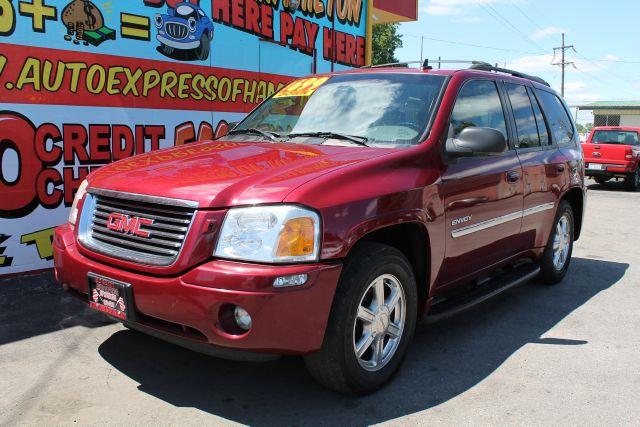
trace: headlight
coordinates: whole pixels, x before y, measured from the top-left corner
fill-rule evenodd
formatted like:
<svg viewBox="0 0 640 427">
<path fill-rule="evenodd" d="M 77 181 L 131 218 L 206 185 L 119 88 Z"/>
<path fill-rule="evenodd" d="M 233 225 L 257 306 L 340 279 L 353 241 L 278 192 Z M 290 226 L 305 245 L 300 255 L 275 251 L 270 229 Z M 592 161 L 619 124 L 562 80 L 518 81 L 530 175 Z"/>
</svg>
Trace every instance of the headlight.
<svg viewBox="0 0 640 427">
<path fill-rule="evenodd" d="M 194 32 L 195 32 L 197 28 L 197 24 L 196 20 L 192 17 L 191 16 L 188 20 L 188 23 L 189 31 L 193 33 Z"/>
<path fill-rule="evenodd" d="M 271 263 L 279 263 L 313 261 L 317 260 L 319 254 L 320 220 L 318 214 L 313 211 L 298 206 L 286 205 L 277 206 L 261 206 L 230 209 L 225 218 L 214 255 L 222 258 Z"/>
<path fill-rule="evenodd" d="M 163 24 L 164 24 L 162 16 L 160 14 L 156 14 L 154 17 L 155 24 L 157 28 L 162 28 Z"/>
<path fill-rule="evenodd" d="M 78 205 L 79 201 L 83 198 L 86 193 L 86 189 L 88 185 L 86 178 L 80 185 L 76 193 L 72 204 L 70 213 L 68 221 L 71 225 L 75 225 L 77 220 L 78 212 Z"/>
</svg>

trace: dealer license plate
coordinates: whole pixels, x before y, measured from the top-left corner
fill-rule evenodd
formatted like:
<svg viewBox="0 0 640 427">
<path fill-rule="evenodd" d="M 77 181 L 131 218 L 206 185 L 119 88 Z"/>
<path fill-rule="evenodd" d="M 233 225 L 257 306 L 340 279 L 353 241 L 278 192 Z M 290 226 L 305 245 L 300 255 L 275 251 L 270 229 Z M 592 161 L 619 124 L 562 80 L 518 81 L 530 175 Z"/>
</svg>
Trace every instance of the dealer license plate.
<svg viewBox="0 0 640 427">
<path fill-rule="evenodd" d="M 90 273 L 88 274 L 89 288 L 89 303 L 90 307 L 97 310 L 120 319 L 125 320 L 128 318 L 130 301 L 128 301 L 128 295 L 130 295 L 131 285 L 116 280 Z"/>
<path fill-rule="evenodd" d="M 602 164 L 590 163 L 587 165 L 587 169 L 594 170 L 603 170 L 604 168 Z"/>
</svg>

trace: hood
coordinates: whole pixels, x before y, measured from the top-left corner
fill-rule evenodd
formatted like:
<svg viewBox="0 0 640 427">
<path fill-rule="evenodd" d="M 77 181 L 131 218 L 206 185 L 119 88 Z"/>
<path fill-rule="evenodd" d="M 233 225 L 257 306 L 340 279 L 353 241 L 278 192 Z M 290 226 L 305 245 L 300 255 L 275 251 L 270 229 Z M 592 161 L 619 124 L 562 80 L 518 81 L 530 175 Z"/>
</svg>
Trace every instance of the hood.
<svg viewBox="0 0 640 427">
<path fill-rule="evenodd" d="M 280 203 L 292 191 L 304 183 L 335 170 L 386 154 L 393 150 L 388 149 L 347 146 L 307 145 L 280 143 L 231 142 L 211 141 L 156 151 L 125 159 L 100 168 L 89 176 L 89 188 L 96 188 L 197 201 L 201 208 L 209 208 L 264 203 Z"/>
</svg>

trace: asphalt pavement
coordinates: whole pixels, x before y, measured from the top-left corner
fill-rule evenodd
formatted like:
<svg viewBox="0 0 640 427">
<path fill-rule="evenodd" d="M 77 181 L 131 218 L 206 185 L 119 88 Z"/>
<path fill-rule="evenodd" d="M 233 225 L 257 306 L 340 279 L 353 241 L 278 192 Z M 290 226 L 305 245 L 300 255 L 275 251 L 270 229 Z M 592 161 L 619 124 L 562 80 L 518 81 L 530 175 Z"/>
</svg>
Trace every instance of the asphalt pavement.
<svg viewBox="0 0 640 427">
<path fill-rule="evenodd" d="M 549 288 L 529 282 L 454 318 L 432 325 L 420 325 L 406 360 L 397 377 L 385 389 L 364 398 L 344 397 L 325 390 L 312 381 L 299 358 L 289 357 L 266 363 L 242 363 L 216 359 L 177 347 L 126 329 L 60 291 L 49 273 L 0 281 L 0 425 L 124 425 L 244 424 L 257 425 L 363 425 L 386 423 L 393 425 L 601 425 L 640 424 L 640 229 L 639 225 L 640 193 L 625 192 L 620 183 L 590 186 L 583 236 L 576 244 L 569 273 L 562 284 Z"/>
</svg>

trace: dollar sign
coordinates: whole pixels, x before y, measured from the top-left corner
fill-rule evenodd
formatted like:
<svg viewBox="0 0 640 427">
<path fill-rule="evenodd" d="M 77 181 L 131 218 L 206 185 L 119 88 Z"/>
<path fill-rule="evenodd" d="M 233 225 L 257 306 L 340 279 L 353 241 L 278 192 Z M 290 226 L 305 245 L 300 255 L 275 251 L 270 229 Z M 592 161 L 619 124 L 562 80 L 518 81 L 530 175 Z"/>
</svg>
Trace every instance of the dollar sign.
<svg viewBox="0 0 640 427">
<path fill-rule="evenodd" d="M 87 19 L 85 22 L 89 28 L 94 28 L 95 22 L 96 24 L 97 19 L 93 13 L 93 7 L 88 0 L 84 0 L 84 11 L 87 17 Z"/>
</svg>

